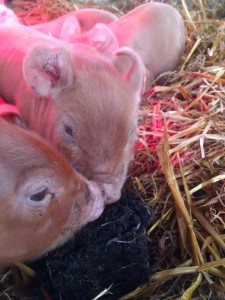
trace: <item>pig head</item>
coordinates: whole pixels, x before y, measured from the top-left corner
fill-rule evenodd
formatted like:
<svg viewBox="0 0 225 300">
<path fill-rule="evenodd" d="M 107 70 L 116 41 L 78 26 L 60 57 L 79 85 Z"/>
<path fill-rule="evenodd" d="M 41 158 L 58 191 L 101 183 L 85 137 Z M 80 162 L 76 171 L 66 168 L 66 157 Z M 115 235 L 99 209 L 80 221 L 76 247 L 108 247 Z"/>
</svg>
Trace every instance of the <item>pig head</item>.
<svg viewBox="0 0 225 300">
<path fill-rule="evenodd" d="M 155 77 L 161 73 L 174 69 L 179 61 L 184 48 L 185 38 L 184 27 L 184 23 L 181 16 L 177 10 L 171 6 L 163 3 L 148 3 L 139 6 L 117 20 L 107 25 L 103 24 L 96 24 L 90 31 L 80 35 L 73 42 L 88 43 L 105 56 L 110 58 L 111 55 L 117 48 L 127 46 L 136 51 L 140 56 L 145 68 L 146 81 L 145 90 L 147 90 L 150 86 Z M 121 70 L 126 69 L 129 63 L 127 57 L 121 57 L 119 64 Z"/>
<path fill-rule="evenodd" d="M 102 213 L 104 206 L 104 200 L 100 190 L 96 184 L 85 180 L 75 172 L 71 165 L 62 154 L 36 134 L 9 123 L 0 117 L 0 193 L 1 191 L 0 202 L 1 207 L 0 214 L 0 265 L 5 264 L 9 264 L 21 260 L 27 260 L 32 259 L 41 255 L 47 251 L 66 241 L 76 231 L 82 226 L 91 221 L 95 220 Z"/>
<path fill-rule="evenodd" d="M 143 86 L 143 64 L 132 50 L 125 48 L 120 48 L 113 54 L 110 62 L 106 60 L 94 49 L 87 45 L 81 44 L 70 45 L 49 37 L 29 28 L 22 26 L 5 26 L 0 26 L 0 67 L 2 71 L 0 75 L 0 94 L 6 99 L 17 104 L 22 116 L 26 122 L 28 127 L 43 136 L 65 154 L 75 169 L 89 180 L 93 181 L 100 185 L 103 192 L 106 196 L 106 202 L 110 203 L 119 200 L 122 186 L 125 180 L 129 163 L 133 156 L 134 144 L 136 137 L 138 107 Z M 118 60 L 122 56 L 129 57 L 130 65 L 122 74 L 117 70 Z"/>
</svg>

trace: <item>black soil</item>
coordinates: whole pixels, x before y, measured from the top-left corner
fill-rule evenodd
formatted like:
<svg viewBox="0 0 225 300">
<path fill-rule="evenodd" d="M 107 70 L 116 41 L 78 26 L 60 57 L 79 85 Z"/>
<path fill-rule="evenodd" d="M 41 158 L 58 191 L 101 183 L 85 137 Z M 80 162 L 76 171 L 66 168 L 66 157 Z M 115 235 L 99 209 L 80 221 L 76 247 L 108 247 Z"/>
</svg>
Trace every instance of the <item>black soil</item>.
<svg viewBox="0 0 225 300">
<path fill-rule="evenodd" d="M 151 214 L 150 210 L 137 195 L 131 194 L 126 194 L 121 197 L 120 201 L 107 207 L 101 217 L 97 220 L 89 224 L 81 230 L 68 242 L 61 247 L 48 254 L 31 265 L 31 266 L 37 273 L 37 277 L 31 284 L 29 288 L 30 299 L 40 299 L 40 291 L 45 291 L 49 298 L 55 300 L 91 300 L 106 288 L 109 291 L 99 299 L 117 299 L 127 293 L 132 291 L 142 283 L 146 283 L 149 279 L 149 243 L 146 233 L 146 229 L 149 225 L 151 220 Z"/>
</svg>

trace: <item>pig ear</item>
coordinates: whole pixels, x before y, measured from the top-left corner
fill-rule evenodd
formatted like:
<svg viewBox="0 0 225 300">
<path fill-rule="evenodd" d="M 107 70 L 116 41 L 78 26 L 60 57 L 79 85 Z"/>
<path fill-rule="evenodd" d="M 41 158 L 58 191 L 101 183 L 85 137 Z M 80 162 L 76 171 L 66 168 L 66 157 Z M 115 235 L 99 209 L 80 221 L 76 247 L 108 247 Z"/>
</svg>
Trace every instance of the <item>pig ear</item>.
<svg viewBox="0 0 225 300">
<path fill-rule="evenodd" d="M 140 96 L 144 92 L 145 78 L 145 68 L 143 63 L 139 55 L 134 51 L 128 47 L 124 47 L 119 49 L 114 52 L 113 63 L 114 65 L 121 74 L 124 79 L 128 82 L 130 86 L 133 90 L 136 93 Z"/>
<path fill-rule="evenodd" d="M 16 15 L 11 9 L 7 8 L 5 4 L 4 5 L 4 1 L 0 1 L 0 24 L 19 24 L 19 21 Z"/>
<path fill-rule="evenodd" d="M 41 44 L 43 45 L 38 45 L 31 49 L 26 56 L 23 63 L 23 72 L 24 78 L 28 85 L 39 95 L 53 98 L 59 95 L 65 90 L 71 87 L 74 81 L 72 60 L 70 54 L 69 49 L 65 47 L 56 48 L 48 46 Z"/>
<path fill-rule="evenodd" d="M 67 17 L 63 24 L 59 35 L 59 39 L 67 42 L 72 43 L 76 37 L 80 35 L 81 31 L 80 25 L 78 19 L 74 16 L 70 16 L 68 17 Z"/>
<path fill-rule="evenodd" d="M 118 41 L 116 37 L 110 29 L 104 24 L 98 23 L 100 24 L 95 25 L 90 31 L 88 35 L 88 43 L 93 47 L 99 52 L 106 56 L 113 55 L 111 54 L 119 48 L 119 46 Z"/>
</svg>

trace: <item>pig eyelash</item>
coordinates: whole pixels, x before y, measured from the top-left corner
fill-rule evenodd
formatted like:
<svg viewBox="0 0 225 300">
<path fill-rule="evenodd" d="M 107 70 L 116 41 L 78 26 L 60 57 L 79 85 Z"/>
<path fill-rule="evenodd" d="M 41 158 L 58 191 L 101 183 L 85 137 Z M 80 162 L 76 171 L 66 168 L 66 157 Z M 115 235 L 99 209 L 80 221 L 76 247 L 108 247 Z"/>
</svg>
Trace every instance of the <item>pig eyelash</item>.
<svg viewBox="0 0 225 300">
<path fill-rule="evenodd" d="M 46 196 L 49 196 L 50 194 L 50 200 L 52 200 L 53 199 L 55 195 L 54 193 L 50 193 L 48 189 L 49 188 L 46 188 L 42 190 L 41 191 L 34 194 L 30 196 L 30 200 L 37 202 L 39 202 L 45 200 Z"/>
</svg>

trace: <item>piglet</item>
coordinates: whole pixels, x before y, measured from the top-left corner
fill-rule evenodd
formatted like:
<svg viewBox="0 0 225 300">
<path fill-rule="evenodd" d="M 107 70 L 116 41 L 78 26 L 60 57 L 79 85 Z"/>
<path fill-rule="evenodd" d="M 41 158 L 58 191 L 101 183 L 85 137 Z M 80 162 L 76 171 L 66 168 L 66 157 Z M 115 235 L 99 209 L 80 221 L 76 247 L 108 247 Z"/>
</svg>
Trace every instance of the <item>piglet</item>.
<svg viewBox="0 0 225 300">
<path fill-rule="evenodd" d="M 120 48 L 112 54 L 111 61 L 107 60 L 93 48 L 85 44 L 69 44 L 53 38 L 28 27 L 17 25 L 12 26 L 2 25 L 0 29 L 0 95 L 9 102 L 16 103 L 29 129 L 36 131 L 66 155 L 76 170 L 88 179 L 93 181 L 100 185 L 106 197 L 106 203 L 111 203 L 116 201 L 120 198 L 121 190 L 125 180 L 129 163 L 133 156 L 136 134 L 138 109 L 143 88 L 143 65 L 139 58 L 133 50 L 126 48 Z M 129 58 L 130 64 L 122 74 L 118 70 L 118 59 L 123 56 Z"/>
<path fill-rule="evenodd" d="M 113 14 L 107 11 L 99 9 L 78 9 L 80 10 L 73 11 L 62 16 L 52 21 L 31 26 L 32 28 L 40 31 L 56 38 L 69 42 L 73 42 L 75 38 L 84 32 L 89 30 L 98 23 L 108 24 L 114 21 L 118 18 Z"/>
<path fill-rule="evenodd" d="M 138 53 L 145 67 L 145 73 L 146 81 L 145 90 L 149 89 L 154 78 L 161 73 L 174 69 L 180 60 L 184 47 L 185 40 L 184 23 L 181 16 L 177 10 L 168 4 L 160 3 L 147 3 L 137 7 L 119 19 L 107 25 L 103 24 L 98 24 L 89 31 L 77 37 L 73 42 L 80 42 L 89 44 L 97 49 L 101 53 L 108 57 L 110 57 L 113 52 L 120 47 L 126 46 L 130 47 Z M 126 57 L 121 57 L 119 63 L 119 67 L 122 71 L 130 63 Z"/>
<path fill-rule="evenodd" d="M 0 202 L 1 207 L 0 212 L 0 265 L 10 264 L 20 260 L 29 260 L 37 257 L 49 250 L 64 242 L 76 231 L 82 226 L 91 221 L 95 220 L 102 213 L 104 205 L 104 199 L 97 185 L 87 181 L 77 174 L 62 154 L 37 135 L 8 122 L 0 117 L 0 188 L 1 195 Z"/>
</svg>

